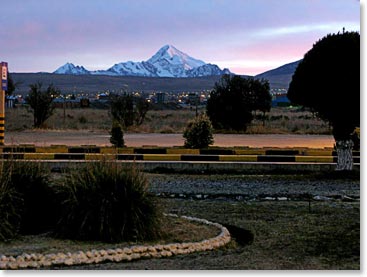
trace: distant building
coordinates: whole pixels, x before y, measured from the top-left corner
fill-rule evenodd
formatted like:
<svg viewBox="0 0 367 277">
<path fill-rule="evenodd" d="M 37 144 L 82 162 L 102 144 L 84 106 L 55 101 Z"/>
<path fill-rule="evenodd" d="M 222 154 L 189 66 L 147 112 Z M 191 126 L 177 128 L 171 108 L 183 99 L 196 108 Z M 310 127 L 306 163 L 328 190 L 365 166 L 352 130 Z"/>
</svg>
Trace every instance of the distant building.
<svg viewBox="0 0 367 277">
<path fill-rule="evenodd" d="M 5 107 L 8 108 L 14 108 L 14 106 L 18 101 L 18 97 L 16 96 L 6 96 L 5 101 Z"/>
<path fill-rule="evenodd" d="M 277 95 L 273 95 L 272 103 L 272 107 L 287 107 L 291 105 L 291 103 L 287 96 L 287 94 L 275 94 Z"/>
</svg>

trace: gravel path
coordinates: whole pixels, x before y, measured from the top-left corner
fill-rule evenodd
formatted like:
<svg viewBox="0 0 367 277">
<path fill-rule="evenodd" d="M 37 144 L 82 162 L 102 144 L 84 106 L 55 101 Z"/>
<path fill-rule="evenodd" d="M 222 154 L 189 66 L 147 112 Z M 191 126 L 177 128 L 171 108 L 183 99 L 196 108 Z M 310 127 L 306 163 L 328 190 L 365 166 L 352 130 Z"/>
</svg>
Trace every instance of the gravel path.
<svg viewBox="0 0 367 277">
<path fill-rule="evenodd" d="M 148 174 L 151 186 L 150 189 L 155 194 L 168 197 L 191 198 L 201 199 L 208 198 L 233 198 L 238 200 L 242 199 L 247 200 L 256 199 L 273 200 L 270 198 L 283 197 L 282 200 L 303 199 L 310 196 L 317 200 L 328 200 L 325 198 L 344 199 L 352 198 L 358 200 L 360 193 L 360 184 L 359 180 L 351 179 L 337 179 L 333 180 L 314 177 L 308 178 L 305 176 L 287 176 L 281 175 L 277 176 L 271 175 L 257 176 L 239 175 L 170 175 Z"/>
</svg>

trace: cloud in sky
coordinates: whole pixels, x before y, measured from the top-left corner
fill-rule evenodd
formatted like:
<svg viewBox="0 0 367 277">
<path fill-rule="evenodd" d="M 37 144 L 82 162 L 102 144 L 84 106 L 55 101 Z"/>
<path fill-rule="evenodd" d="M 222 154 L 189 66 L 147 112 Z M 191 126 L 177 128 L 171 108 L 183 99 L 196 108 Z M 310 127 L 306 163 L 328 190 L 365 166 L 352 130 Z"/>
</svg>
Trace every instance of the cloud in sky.
<svg viewBox="0 0 367 277">
<path fill-rule="evenodd" d="M 164 44 L 173 44 L 179 49 L 196 58 L 209 62 L 217 61 L 221 67 L 229 67 L 233 72 L 241 74 L 255 74 L 301 58 L 306 51 L 311 48 L 313 43 L 328 33 L 338 32 L 344 27 L 348 30 L 359 31 L 360 5 L 358 1 L 336 0 L 331 1 L 301 0 L 234 0 L 230 1 L 220 0 L 137 0 L 133 1 L 123 0 L 62 0 L 11 0 L 2 5 L 0 59 L 8 61 L 10 70 L 16 72 L 52 71 L 67 61 L 83 65 L 90 69 L 105 69 L 115 63 L 130 60 L 139 61 L 148 59 Z"/>
</svg>

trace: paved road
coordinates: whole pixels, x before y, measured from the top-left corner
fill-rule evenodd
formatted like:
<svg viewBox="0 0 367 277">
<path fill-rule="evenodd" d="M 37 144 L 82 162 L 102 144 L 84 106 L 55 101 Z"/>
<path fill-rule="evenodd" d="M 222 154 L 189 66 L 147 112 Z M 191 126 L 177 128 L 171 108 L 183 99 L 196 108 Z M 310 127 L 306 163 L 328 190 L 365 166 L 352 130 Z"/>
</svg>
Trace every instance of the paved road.
<svg viewBox="0 0 367 277">
<path fill-rule="evenodd" d="M 270 135 L 224 134 L 216 134 L 214 137 L 214 146 L 224 146 L 231 147 L 235 146 L 262 147 L 303 147 L 316 148 L 333 147 L 334 141 L 333 137 L 328 135 L 288 135 L 274 134 Z M 18 132 L 5 132 L 5 145 L 16 144 L 34 144 L 37 146 L 48 146 L 52 144 L 65 145 L 84 145 L 111 146 L 109 141 L 110 135 L 106 132 L 97 131 L 99 132 L 80 130 L 82 131 L 62 131 L 29 130 Z M 175 146 L 181 146 L 185 143 L 182 134 L 150 134 L 130 133 L 124 135 L 125 144 L 130 147 L 138 147 L 146 145 L 166 147 Z"/>
</svg>

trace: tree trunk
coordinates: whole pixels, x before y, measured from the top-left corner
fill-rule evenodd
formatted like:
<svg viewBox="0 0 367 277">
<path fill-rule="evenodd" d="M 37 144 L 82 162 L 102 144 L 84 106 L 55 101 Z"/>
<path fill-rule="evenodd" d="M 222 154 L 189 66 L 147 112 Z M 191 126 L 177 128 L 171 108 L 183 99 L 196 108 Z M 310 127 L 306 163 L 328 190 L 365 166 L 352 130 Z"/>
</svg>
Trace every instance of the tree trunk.
<svg viewBox="0 0 367 277">
<path fill-rule="evenodd" d="M 336 141 L 336 145 L 337 157 L 338 157 L 336 169 L 337 171 L 346 170 L 352 170 L 353 168 L 353 151 L 352 153 L 353 145 L 353 141 L 351 140 L 338 140 Z"/>
</svg>

